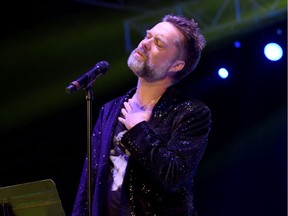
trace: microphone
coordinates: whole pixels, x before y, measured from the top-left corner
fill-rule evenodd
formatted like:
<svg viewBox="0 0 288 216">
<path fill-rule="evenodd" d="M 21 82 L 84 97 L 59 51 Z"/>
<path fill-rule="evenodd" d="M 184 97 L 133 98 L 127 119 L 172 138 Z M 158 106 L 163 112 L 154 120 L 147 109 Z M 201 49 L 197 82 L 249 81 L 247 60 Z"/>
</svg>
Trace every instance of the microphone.
<svg viewBox="0 0 288 216">
<path fill-rule="evenodd" d="M 69 94 L 73 93 L 83 88 L 85 89 L 86 88 L 91 87 L 98 77 L 102 75 L 108 71 L 109 67 L 109 63 L 105 61 L 101 61 L 97 63 L 96 64 L 91 70 L 90 70 L 81 76 L 77 79 L 71 82 L 66 88 L 66 93 Z"/>
</svg>

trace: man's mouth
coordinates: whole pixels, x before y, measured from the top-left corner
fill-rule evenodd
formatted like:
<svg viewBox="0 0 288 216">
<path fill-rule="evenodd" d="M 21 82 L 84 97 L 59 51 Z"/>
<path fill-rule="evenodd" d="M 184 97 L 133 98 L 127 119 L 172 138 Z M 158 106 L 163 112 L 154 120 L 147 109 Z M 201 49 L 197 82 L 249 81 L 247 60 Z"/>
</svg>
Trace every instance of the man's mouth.
<svg viewBox="0 0 288 216">
<path fill-rule="evenodd" d="M 138 50 L 135 50 L 135 54 L 139 55 L 140 56 L 145 59 L 147 59 L 147 56 L 145 52 L 140 49 L 136 49 Z"/>
</svg>

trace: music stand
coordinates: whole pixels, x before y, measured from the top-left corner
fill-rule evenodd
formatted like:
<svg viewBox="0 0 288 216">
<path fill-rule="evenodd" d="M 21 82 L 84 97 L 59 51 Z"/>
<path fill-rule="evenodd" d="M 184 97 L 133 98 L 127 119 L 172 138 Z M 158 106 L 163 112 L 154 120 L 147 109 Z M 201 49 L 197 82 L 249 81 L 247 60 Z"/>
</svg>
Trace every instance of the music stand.
<svg viewBox="0 0 288 216">
<path fill-rule="evenodd" d="M 0 207 L 0 215 L 9 216 L 66 216 L 62 206 L 55 183 L 49 179 L 27 183 L 11 186 L 0 188 L 0 202 L 2 209 Z"/>
</svg>

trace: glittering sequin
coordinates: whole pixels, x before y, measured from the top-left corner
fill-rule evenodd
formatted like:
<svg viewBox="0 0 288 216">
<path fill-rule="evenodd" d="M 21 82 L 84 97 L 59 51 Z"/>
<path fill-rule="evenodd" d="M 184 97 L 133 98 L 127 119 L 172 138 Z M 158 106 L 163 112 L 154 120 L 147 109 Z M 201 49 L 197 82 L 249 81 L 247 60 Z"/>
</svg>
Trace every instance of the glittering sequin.
<svg viewBox="0 0 288 216">
<path fill-rule="evenodd" d="M 193 195 L 192 190 L 193 182 L 193 178 L 206 147 L 211 123 L 210 111 L 202 102 L 195 100 L 188 100 L 171 88 L 169 88 L 156 104 L 149 122 L 142 122 L 133 127 L 123 135 L 121 142 L 131 155 L 128 163 L 123 185 L 127 194 L 127 203 L 123 202 L 121 206 L 129 206 L 130 215 L 165 216 L 184 216 L 193 215 Z M 93 208 L 95 212 L 94 216 L 103 216 L 103 201 L 101 198 L 107 186 L 105 182 L 109 168 L 108 164 L 110 147 L 113 138 L 112 136 L 114 127 L 123 102 L 128 100 L 134 94 L 135 88 L 125 96 L 116 99 L 106 104 L 105 109 L 101 109 L 99 117 L 95 127 L 92 143 L 93 148 L 96 149 L 93 159 L 93 177 L 94 191 Z M 87 176 L 84 169 L 81 179 L 79 189 L 74 208 L 73 216 L 85 215 L 87 213 L 86 190 L 86 184 Z"/>
</svg>

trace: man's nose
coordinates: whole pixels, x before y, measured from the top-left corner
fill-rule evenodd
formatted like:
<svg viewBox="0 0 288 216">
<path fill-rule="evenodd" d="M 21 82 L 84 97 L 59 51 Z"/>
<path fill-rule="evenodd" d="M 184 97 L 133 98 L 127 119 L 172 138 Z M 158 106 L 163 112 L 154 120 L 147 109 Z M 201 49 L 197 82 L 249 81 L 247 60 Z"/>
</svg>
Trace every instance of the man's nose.
<svg viewBox="0 0 288 216">
<path fill-rule="evenodd" d="M 141 43 L 142 48 L 146 50 L 150 50 L 151 46 L 151 39 L 143 39 Z"/>
</svg>

